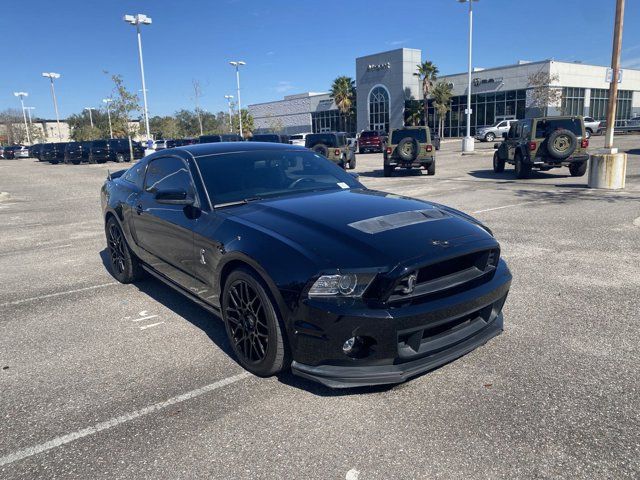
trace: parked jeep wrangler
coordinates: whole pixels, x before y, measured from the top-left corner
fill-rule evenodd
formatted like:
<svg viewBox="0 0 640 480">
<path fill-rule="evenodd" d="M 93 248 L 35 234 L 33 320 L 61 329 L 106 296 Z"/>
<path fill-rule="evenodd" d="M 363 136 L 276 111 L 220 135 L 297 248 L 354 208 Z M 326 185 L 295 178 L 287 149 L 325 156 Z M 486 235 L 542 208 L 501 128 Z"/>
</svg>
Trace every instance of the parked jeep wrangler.
<svg viewBox="0 0 640 480">
<path fill-rule="evenodd" d="M 543 171 L 565 166 L 569 167 L 570 175 L 576 177 L 584 175 L 588 166 L 589 155 L 587 151 L 589 141 L 586 135 L 583 117 L 579 116 L 559 116 L 557 117 L 542 117 L 516 121 L 511 127 L 508 133 L 503 134 L 504 140 L 499 144 L 493 145 L 498 150 L 494 153 L 493 162 L 493 168 L 496 173 L 503 172 L 506 163 L 514 165 L 516 178 L 528 178 L 533 168 Z"/>
<path fill-rule="evenodd" d="M 403 168 L 407 169 L 416 168 L 422 168 L 426 169 L 428 175 L 435 175 L 436 167 L 435 153 L 431 139 L 429 127 L 406 127 L 392 130 L 389 136 L 389 142 L 384 151 L 384 177 L 390 177 L 396 168 Z"/>
<path fill-rule="evenodd" d="M 327 133 L 308 134 L 305 139 L 305 147 L 319 154 L 336 163 L 343 168 L 353 169 L 356 165 L 355 155 L 352 154 L 346 133 L 338 132 L 329 132 Z"/>
</svg>

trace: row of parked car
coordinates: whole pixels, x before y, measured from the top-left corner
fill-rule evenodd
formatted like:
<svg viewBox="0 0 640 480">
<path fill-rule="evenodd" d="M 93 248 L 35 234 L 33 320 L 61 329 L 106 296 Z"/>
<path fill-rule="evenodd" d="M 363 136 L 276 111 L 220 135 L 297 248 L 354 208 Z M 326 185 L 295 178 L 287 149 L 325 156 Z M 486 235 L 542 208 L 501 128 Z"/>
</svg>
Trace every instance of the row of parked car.
<svg viewBox="0 0 640 480">
<path fill-rule="evenodd" d="M 112 161 L 120 163 L 142 158 L 145 154 L 144 149 L 140 143 L 126 139 L 97 140 L 80 142 L 63 142 L 35 144 L 28 148 L 28 157 L 35 158 L 43 162 L 48 162 L 53 164 L 64 163 L 77 165 L 84 162 L 89 163 L 104 163 L 108 161 Z"/>
</svg>

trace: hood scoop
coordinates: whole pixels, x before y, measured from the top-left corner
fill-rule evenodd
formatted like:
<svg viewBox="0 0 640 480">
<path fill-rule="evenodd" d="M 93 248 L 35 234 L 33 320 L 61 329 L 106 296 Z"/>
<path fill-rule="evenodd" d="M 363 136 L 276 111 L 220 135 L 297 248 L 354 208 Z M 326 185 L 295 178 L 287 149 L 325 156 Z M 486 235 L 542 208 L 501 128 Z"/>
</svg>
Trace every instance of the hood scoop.
<svg viewBox="0 0 640 480">
<path fill-rule="evenodd" d="M 375 234 L 415 224 L 439 220 L 449 218 L 449 214 L 436 208 L 401 212 L 362 220 L 348 224 L 351 227 L 368 234 Z"/>
</svg>

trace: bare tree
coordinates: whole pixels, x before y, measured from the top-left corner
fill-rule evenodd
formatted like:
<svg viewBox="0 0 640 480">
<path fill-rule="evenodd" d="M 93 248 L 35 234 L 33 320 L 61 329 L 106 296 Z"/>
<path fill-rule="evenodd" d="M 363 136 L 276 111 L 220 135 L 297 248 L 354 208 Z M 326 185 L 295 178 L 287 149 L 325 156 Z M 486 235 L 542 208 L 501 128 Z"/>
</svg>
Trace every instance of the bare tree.
<svg viewBox="0 0 640 480">
<path fill-rule="evenodd" d="M 200 108 L 199 100 L 202 95 L 202 91 L 201 86 L 199 80 L 193 79 L 192 81 L 194 92 L 195 110 L 198 120 L 200 132 L 200 135 L 203 135 L 203 127 Z"/>
<path fill-rule="evenodd" d="M 553 105 L 557 105 L 561 98 L 562 92 L 560 88 L 551 86 L 552 83 L 559 80 L 558 74 L 550 74 L 546 72 L 540 71 L 536 73 L 529 75 L 528 80 L 529 86 L 532 87 L 530 100 L 530 106 L 537 108 L 541 113 L 543 115 L 547 115 L 548 106 Z"/>
</svg>

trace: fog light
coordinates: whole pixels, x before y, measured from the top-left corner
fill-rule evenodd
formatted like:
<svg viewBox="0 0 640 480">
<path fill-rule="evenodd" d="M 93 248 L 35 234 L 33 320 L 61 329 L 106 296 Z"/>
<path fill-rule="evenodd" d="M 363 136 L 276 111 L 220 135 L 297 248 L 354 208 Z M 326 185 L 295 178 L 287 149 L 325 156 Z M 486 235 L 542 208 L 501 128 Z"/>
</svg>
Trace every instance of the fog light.
<svg viewBox="0 0 640 480">
<path fill-rule="evenodd" d="M 352 337 L 345 341 L 342 348 L 344 353 L 346 354 L 350 354 L 353 350 L 355 346 L 356 342 L 356 337 Z"/>
</svg>

